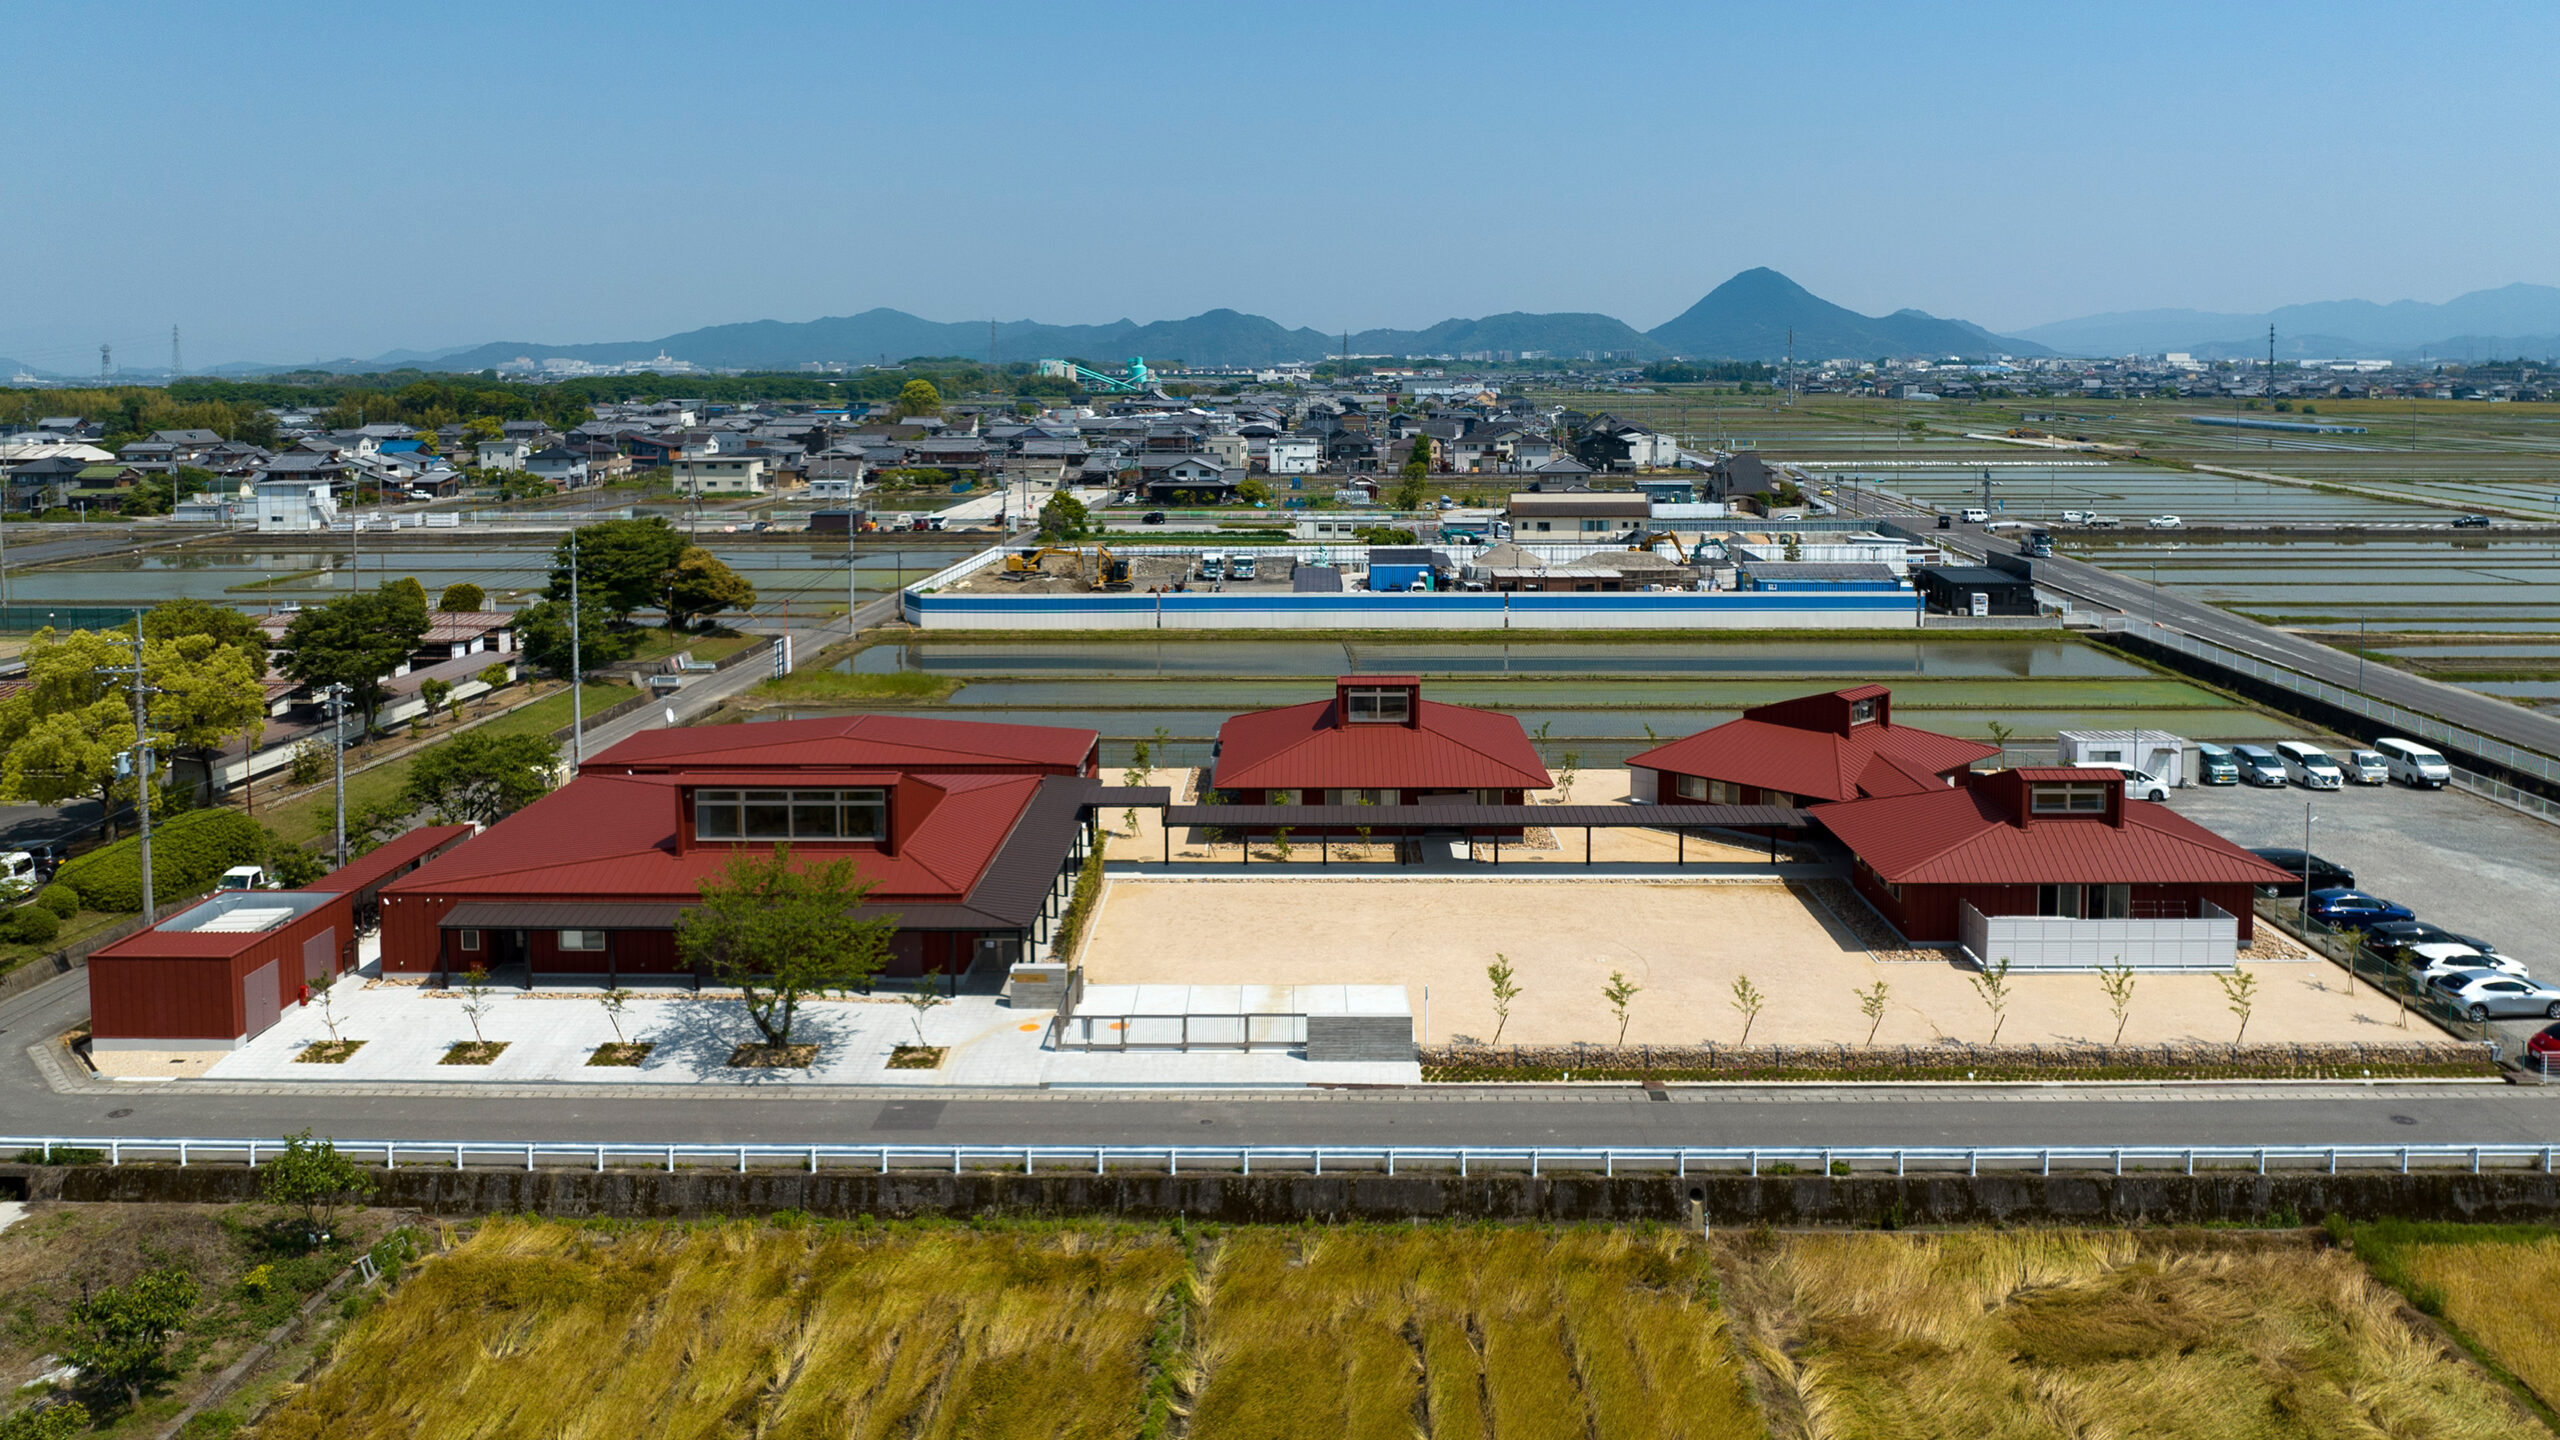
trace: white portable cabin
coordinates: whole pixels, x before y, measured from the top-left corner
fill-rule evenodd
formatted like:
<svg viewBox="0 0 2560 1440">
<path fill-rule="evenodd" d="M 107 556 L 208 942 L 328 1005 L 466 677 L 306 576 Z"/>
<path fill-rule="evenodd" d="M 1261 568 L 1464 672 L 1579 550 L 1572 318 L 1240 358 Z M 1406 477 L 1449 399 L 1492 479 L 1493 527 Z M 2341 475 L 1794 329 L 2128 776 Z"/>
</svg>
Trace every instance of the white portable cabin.
<svg viewBox="0 0 2560 1440">
<path fill-rule="evenodd" d="M 2058 762 L 2065 766 L 2096 764 L 2128 766 L 2145 772 L 2177 788 L 2188 784 L 2188 741 L 2175 733 L 2152 730 L 2130 731 L 2090 731 L 2066 730 L 2058 733 Z"/>
</svg>

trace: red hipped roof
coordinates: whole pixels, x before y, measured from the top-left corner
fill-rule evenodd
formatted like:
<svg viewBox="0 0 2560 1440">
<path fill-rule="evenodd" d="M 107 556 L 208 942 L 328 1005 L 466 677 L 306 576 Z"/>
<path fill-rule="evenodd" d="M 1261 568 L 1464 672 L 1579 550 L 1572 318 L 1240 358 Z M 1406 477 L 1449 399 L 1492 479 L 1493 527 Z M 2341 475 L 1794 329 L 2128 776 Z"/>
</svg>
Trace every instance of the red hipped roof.
<svg viewBox="0 0 2560 1440">
<path fill-rule="evenodd" d="M 1013 768 L 1035 767 L 1044 773 L 1079 774 L 1099 737 L 1094 730 L 953 720 L 937 716 L 859 715 L 710 727 L 679 727 L 642 732 L 587 760 L 582 774 L 611 768 L 637 773 L 671 770 L 822 769 L 830 771 Z"/>
<path fill-rule="evenodd" d="M 1845 801 L 1861 797 L 1944 791 L 1946 775 L 1997 753 L 1996 747 L 1892 723 L 1889 707 L 1878 720 L 1835 729 L 1821 728 L 1805 713 L 1833 700 L 1844 714 L 1848 703 L 1866 699 L 1890 701 L 1886 687 L 1870 685 L 1746 710 L 1743 717 L 1629 757 L 1629 766 L 1723 781 L 1822 800 Z"/>
<path fill-rule="evenodd" d="M 1553 781 L 1517 719 L 1507 714 L 1421 700 L 1416 694 L 1412 723 L 1337 724 L 1336 698 L 1236 716 L 1221 726 L 1213 787 L 1222 789 L 1349 788 L 1546 789 Z M 1358 683 L 1419 684 L 1406 677 L 1357 677 Z"/>
<path fill-rule="evenodd" d="M 2285 881 L 2289 875 L 2159 803 L 2123 800 L 2121 826 L 2098 816 L 2035 816 L 2022 827 L 2001 792 L 2007 782 L 2037 779 L 2122 781 L 2118 771 L 2056 770 L 1977 776 L 1961 787 L 1822 805 L 1810 812 L 1882 878 L 1897 884 L 2265 884 Z"/>
<path fill-rule="evenodd" d="M 770 845 L 704 845 L 680 854 L 676 847 L 677 789 L 693 781 L 687 774 L 602 774 L 591 767 L 576 780 L 386 888 L 385 893 L 400 896 L 613 899 L 652 899 L 678 904 L 698 899 L 700 881 L 723 873 L 733 850 L 764 854 Z M 1004 844 L 1042 784 L 1039 776 L 1026 774 L 912 775 L 907 783 L 931 794 L 932 809 L 910 832 L 904 819 L 894 820 L 906 838 L 894 856 L 866 847 L 806 846 L 795 853 L 813 864 L 849 857 L 861 875 L 878 883 L 870 900 L 956 902 L 965 897 Z M 898 804 L 908 804 L 911 792 L 902 789 Z"/>
</svg>

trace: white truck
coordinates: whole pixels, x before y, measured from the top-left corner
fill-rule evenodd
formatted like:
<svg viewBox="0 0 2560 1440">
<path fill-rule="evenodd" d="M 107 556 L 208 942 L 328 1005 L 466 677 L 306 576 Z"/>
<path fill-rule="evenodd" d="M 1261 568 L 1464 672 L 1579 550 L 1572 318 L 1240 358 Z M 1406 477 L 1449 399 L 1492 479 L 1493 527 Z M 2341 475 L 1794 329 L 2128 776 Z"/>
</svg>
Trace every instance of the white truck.
<svg viewBox="0 0 2560 1440">
<path fill-rule="evenodd" d="M 2064 730 L 2057 734 L 2058 763 L 2067 766 L 2104 766 L 2141 771 L 2172 788 L 2187 785 L 2187 740 L 2173 733 L 2153 730 L 2091 731 Z"/>
</svg>

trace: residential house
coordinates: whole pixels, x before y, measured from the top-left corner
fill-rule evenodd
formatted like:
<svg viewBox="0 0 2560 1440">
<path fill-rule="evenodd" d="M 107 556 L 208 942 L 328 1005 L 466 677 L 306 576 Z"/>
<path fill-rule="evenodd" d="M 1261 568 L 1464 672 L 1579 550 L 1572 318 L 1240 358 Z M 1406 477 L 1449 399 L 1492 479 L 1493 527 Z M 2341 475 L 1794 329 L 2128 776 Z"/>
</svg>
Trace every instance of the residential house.
<svg viewBox="0 0 2560 1440">
<path fill-rule="evenodd" d="M 1220 726 L 1210 786 L 1234 804 L 1422 804 L 1443 800 L 1490 805 L 1520 805 L 1528 792 L 1550 788 L 1553 781 L 1517 719 L 1508 714 L 1424 700 L 1419 678 L 1409 675 L 1340 676 L 1332 698 L 1235 716 Z"/>
<path fill-rule="evenodd" d="M 1642 494 L 1585 492 L 1573 493 L 1515 492 L 1507 498 L 1506 509 L 1516 539 L 1607 540 L 1634 530 L 1649 529 L 1652 508 Z"/>
<path fill-rule="evenodd" d="M 382 965 L 386 974 L 450 974 L 475 965 L 604 978 L 695 974 L 676 947 L 675 924 L 738 854 L 763 855 L 784 842 L 804 861 L 848 860 L 872 886 L 860 913 L 895 918 L 888 974 L 957 973 L 1039 957 L 1051 939 L 1089 841 L 1089 810 L 1099 789 L 1096 731 L 873 715 L 647 731 L 588 759 L 576 779 L 382 893 Z"/>
<path fill-rule="evenodd" d="M 475 446 L 478 467 L 485 470 L 518 471 L 525 469 L 533 448 L 524 440 L 515 438 L 484 439 Z"/>
<path fill-rule="evenodd" d="M 254 510 L 257 529 L 261 534 L 296 534 L 328 530 L 339 515 L 329 481 L 309 478 L 262 478 L 253 484 Z"/>
<path fill-rule="evenodd" d="M 682 494 L 766 494 L 767 458 L 755 455 L 686 455 L 677 459 L 673 466 L 675 489 Z"/>
<path fill-rule="evenodd" d="M 1769 804 L 1793 807 L 1946 787 L 1974 763 L 1997 753 L 1993 746 L 1893 723 L 1889 688 L 1869 685 L 1748 708 L 1740 718 L 1630 756 L 1631 794 L 1638 803 Z"/>
<path fill-rule="evenodd" d="M 1320 472 L 1323 465 L 1325 444 L 1321 438 L 1308 436 L 1278 436 L 1267 441 L 1266 470 L 1271 475 L 1312 475 Z"/>
<path fill-rule="evenodd" d="M 548 446 L 527 456 L 522 467 L 528 473 L 560 489 L 581 488 L 589 483 L 589 459 L 583 448 L 576 448 L 563 443 Z"/>
</svg>

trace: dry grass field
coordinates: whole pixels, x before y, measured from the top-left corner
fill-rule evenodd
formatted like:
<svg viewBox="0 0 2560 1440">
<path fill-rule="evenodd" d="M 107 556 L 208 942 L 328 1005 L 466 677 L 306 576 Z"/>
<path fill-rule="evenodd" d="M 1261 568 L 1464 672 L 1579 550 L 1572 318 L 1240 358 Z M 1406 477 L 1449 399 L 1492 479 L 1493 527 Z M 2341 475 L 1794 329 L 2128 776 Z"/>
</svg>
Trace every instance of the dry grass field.
<svg viewBox="0 0 2560 1440">
<path fill-rule="evenodd" d="M 2104 1436 L 2255 1440 L 2349 1436 L 2506 1437 L 2548 1433 L 2498 1384 L 2425 1329 L 2350 1256 L 2292 1235 L 2154 1235 L 2113 1232 L 1970 1233 L 1925 1236 L 1809 1235 L 1743 1242 L 1733 1254 L 1729 1295 L 1781 1437 L 1990 1440 Z"/>
<path fill-rule="evenodd" d="M 2399 1287 L 2421 1310 L 2440 1317 L 2491 1364 L 2499 1368 L 2548 1409 L 2560 1406 L 2560 1300 L 2560 1233 L 2544 1227 L 2385 1223 L 2355 1229 L 2355 1250 L 2381 1278 Z"/>
</svg>

